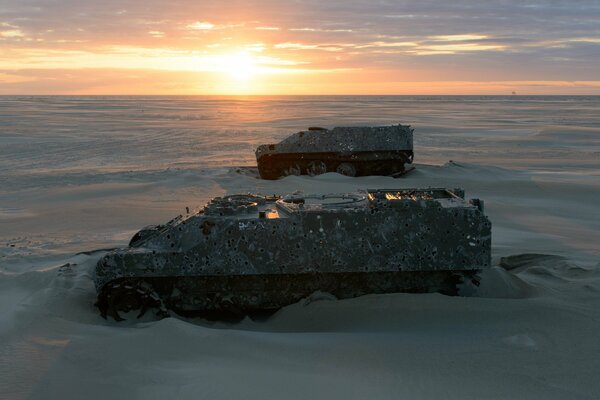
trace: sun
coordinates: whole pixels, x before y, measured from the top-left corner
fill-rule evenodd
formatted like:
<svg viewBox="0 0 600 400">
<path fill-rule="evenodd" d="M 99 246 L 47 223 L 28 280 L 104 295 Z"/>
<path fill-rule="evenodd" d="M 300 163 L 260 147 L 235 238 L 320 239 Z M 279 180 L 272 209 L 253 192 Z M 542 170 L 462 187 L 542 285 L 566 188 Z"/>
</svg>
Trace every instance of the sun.
<svg viewBox="0 0 600 400">
<path fill-rule="evenodd" d="M 259 68 L 255 60 L 252 56 L 244 52 L 223 55 L 219 63 L 221 71 L 225 73 L 229 77 L 239 81 L 247 81 L 254 77 L 259 72 Z"/>
</svg>

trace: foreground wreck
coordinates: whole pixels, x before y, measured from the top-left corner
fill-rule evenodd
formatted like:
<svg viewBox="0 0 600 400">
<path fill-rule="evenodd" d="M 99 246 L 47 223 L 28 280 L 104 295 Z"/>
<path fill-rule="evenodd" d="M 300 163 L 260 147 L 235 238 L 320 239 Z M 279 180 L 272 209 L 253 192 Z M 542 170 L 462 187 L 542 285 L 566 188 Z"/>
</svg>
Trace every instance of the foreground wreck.
<svg viewBox="0 0 600 400">
<path fill-rule="evenodd" d="M 118 320 L 122 318 L 119 313 L 137 309 L 142 313 L 153 306 L 164 312 L 169 309 L 181 314 L 231 313 L 239 315 L 258 310 L 275 310 L 304 298 L 316 291 L 328 292 L 339 298 L 349 298 L 371 293 L 410 292 L 431 292 L 456 293 L 456 284 L 465 278 L 472 279 L 477 271 L 490 267 L 491 245 L 491 224 L 483 212 L 483 202 L 477 199 L 465 200 L 461 189 L 428 188 L 424 189 L 379 189 L 332 195 L 293 195 L 278 197 L 236 195 L 214 198 L 197 214 L 178 217 L 164 225 L 146 227 L 133 237 L 128 248 L 112 251 L 98 261 L 94 278 L 98 296 L 98 306 L 103 316 L 109 315 Z"/>
<path fill-rule="evenodd" d="M 329 172 L 337 172 L 346 176 L 387 175 L 402 174 L 405 170 L 405 165 L 413 162 L 413 129 L 408 125 L 399 125 L 376 127 L 336 127 L 330 130 L 316 127 L 292 135 L 277 144 L 267 144 L 259 146 L 255 152 L 260 176 L 264 179 L 274 179 L 289 175 L 317 175 Z"/>
</svg>

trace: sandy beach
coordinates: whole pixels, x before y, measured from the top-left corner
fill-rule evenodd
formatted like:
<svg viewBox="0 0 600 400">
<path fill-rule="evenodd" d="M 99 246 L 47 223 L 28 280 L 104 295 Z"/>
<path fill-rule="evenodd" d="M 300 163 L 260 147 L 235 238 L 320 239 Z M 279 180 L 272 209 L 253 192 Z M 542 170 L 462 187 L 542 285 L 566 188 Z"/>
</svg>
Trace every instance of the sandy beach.
<svg viewBox="0 0 600 400">
<path fill-rule="evenodd" d="M 539 97 L 372 97 L 348 96 L 248 98 L 158 97 L 28 97 L 0 96 L 0 397 L 14 399 L 80 398 L 95 399 L 232 398 L 339 399 L 437 398 L 456 399 L 600 399 L 600 340 L 600 97 L 543 96 Z M 430 187 L 463 187 L 468 197 L 483 198 L 493 227 L 493 268 L 482 273 L 481 285 L 464 296 L 452 297 L 435 294 L 371 295 L 344 301 L 322 296 L 286 307 L 265 321 L 244 320 L 237 324 L 173 317 L 160 320 L 149 315 L 119 323 L 102 319 L 94 305 L 96 295 L 91 276 L 95 264 L 107 249 L 126 246 L 132 235 L 143 226 L 164 222 L 190 208 L 197 209 L 214 196 L 238 193 L 335 193 L 370 188 Z M 415 170 L 399 179 L 378 176 L 350 178 L 332 172 L 315 177 L 291 176 L 275 181 L 258 180 L 252 170 L 236 167 L 253 165 L 256 145 L 271 143 L 308 126 L 385 125 L 401 122 L 415 127 Z"/>
</svg>

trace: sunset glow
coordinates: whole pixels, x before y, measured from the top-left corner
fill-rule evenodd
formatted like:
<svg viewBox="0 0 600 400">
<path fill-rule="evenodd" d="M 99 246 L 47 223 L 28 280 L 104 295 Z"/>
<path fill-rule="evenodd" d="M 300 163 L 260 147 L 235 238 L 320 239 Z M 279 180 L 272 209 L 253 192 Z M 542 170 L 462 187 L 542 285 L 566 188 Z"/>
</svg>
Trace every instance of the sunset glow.
<svg viewBox="0 0 600 400">
<path fill-rule="evenodd" d="M 258 68 L 254 59 L 246 53 L 238 53 L 236 54 L 226 55 L 222 57 L 222 67 L 228 76 L 238 80 L 245 81 L 250 79 L 258 72 Z"/>
<path fill-rule="evenodd" d="M 150 12 L 134 1 L 111 2 L 102 7 L 93 2 L 53 7 L 40 0 L 29 7 L 12 4 L 0 8 L 0 93 L 61 94 L 280 94 L 504 94 L 515 92 L 525 94 L 593 94 L 599 92 L 600 74 L 595 66 L 600 62 L 600 29 L 597 24 L 600 8 L 597 4 L 574 5 L 567 14 L 559 7 L 545 6 L 544 13 L 530 5 L 486 9 L 484 4 L 422 6 L 385 1 L 375 7 L 367 2 L 348 5 L 344 2 L 323 4 L 316 2 L 288 3 L 253 1 L 249 3 L 183 2 L 184 7 L 154 6 Z M 579 22 L 569 29 L 562 29 L 571 18 Z M 472 19 L 467 9 L 483 17 Z"/>
</svg>

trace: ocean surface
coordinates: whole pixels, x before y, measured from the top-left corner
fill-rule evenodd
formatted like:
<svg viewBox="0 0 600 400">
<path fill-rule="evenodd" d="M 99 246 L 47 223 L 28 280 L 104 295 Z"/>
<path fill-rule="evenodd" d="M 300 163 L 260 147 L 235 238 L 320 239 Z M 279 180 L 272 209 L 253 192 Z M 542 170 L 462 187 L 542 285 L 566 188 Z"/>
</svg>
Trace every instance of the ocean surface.
<svg viewBox="0 0 600 400">
<path fill-rule="evenodd" d="M 553 178 L 573 182 L 593 182 L 600 170 L 600 96 L 382 96 L 194 97 L 0 96 L 0 225 L 0 244 L 23 244 L 24 237 L 35 241 L 56 238 L 53 243 L 73 241 L 84 247 L 95 244 L 112 245 L 112 226 L 120 224 L 119 210 L 114 210 L 112 220 L 93 217 L 100 213 L 105 195 L 98 199 L 94 210 L 93 195 L 107 188 L 117 196 L 121 189 L 126 191 L 121 198 L 136 201 L 134 184 L 144 188 L 169 180 L 186 180 L 182 184 L 168 190 L 159 185 L 153 195 L 150 188 L 141 202 L 154 211 L 148 222 L 156 223 L 183 206 L 176 200 L 198 195 L 197 202 L 185 205 L 200 206 L 212 195 L 211 188 L 235 166 L 255 164 L 254 150 L 259 144 L 276 142 L 294 132 L 313 126 L 411 124 L 414 128 L 415 163 L 440 166 L 451 161 L 540 173 L 554 172 Z M 145 221 L 127 218 L 132 228 Z M 69 239 L 67 230 L 77 235 Z M 88 188 L 81 196 L 78 189 Z"/>
<path fill-rule="evenodd" d="M 258 399 L 275 398 L 298 399 L 430 398 L 463 399 L 600 399 L 600 340 L 600 96 L 451 96 L 179 97 L 80 97 L 0 96 L 0 399 L 82 398 L 91 399 Z M 336 193 L 368 188 L 429 187 L 464 187 L 467 197 L 482 198 L 492 225 L 492 268 L 481 273 L 481 285 L 458 297 L 429 294 L 372 295 L 337 301 L 323 295 L 286 307 L 264 322 L 246 319 L 237 324 L 173 317 L 160 320 L 151 313 L 119 323 L 101 318 L 94 304 L 97 295 L 92 280 L 95 263 L 109 249 L 126 245 L 133 234 L 146 225 L 162 223 L 219 195 L 238 193 Z M 308 126 L 384 125 L 409 123 L 414 129 L 415 170 L 398 179 L 378 176 L 350 178 L 332 172 L 315 177 L 293 176 L 265 182 L 243 166 L 253 166 L 256 145 L 277 141 Z"/>
<path fill-rule="evenodd" d="M 590 155 L 598 155 L 597 143 L 588 144 L 587 138 L 597 139 L 594 131 L 600 124 L 600 96 L 516 96 L 508 97 L 450 96 L 387 96 L 249 97 L 241 98 L 219 97 L 32 97 L 0 96 L 0 166 L 3 182 L 14 189 L 38 184 L 42 178 L 47 183 L 65 184 L 76 183 L 80 174 L 99 173 L 98 179 L 115 179 L 118 174 L 131 171 L 148 173 L 168 168 L 213 168 L 254 163 L 254 148 L 261 143 L 277 141 L 291 133 L 312 126 L 411 124 L 415 129 L 416 161 L 425 163 L 461 159 L 465 161 L 490 161 L 513 168 L 529 168 L 531 159 L 540 157 L 540 168 L 559 168 L 562 157 L 577 158 L 579 153 L 584 156 L 579 167 L 585 168 Z"/>
</svg>

